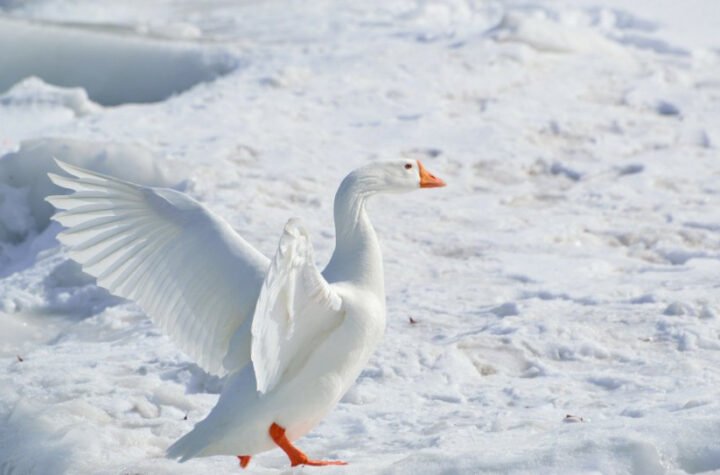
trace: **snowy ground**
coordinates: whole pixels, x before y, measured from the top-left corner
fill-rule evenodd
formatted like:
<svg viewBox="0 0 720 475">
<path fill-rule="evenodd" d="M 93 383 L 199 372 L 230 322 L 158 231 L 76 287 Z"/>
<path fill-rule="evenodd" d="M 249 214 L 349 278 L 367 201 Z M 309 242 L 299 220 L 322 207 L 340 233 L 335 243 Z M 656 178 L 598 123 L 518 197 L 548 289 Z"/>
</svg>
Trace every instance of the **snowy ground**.
<svg viewBox="0 0 720 475">
<path fill-rule="evenodd" d="M 332 200 L 337 184 L 350 169 L 377 158 L 416 157 L 450 185 L 445 189 L 379 198 L 370 211 L 385 253 L 389 320 L 386 338 L 355 386 L 333 413 L 298 445 L 314 456 L 348 460 L 348 467 L 298 469 L 301 473 L 400 474 L 534 473 L 675 474 L 720 471 L 720 33 L 720 3 L 715 0 L 339 1 L 184 1 L 0 0 L 0 185 L 0 474 L 157 474 L 238 473 L 233 457 L 200 458 L 181 465 L 162 457 L 167 446 L 209 412 L 223 383 L 197 368 L 133 306 L 98 289 L 58 247 L 43 196 L 53 191 L 43 174 L 51 168 L 50 155 L 137 181 L 177 187 L 209 205 L 266 254 L 272 254 L 286 218 L 300 216 L 312 234 L 320 263 L 333 251 Z M 251 473 L 289 473 L 285 456 L 277 450 L 252 459 Z"/>
</svg>

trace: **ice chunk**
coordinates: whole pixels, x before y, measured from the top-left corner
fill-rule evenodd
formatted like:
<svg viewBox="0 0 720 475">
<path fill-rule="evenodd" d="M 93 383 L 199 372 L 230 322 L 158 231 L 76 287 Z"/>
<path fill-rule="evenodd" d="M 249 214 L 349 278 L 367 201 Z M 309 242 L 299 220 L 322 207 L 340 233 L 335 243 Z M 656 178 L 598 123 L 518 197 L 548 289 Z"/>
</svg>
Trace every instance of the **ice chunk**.
<svg viewBox="0 0 720 475">
<path fill-rule="evenodd" d="M 36 76 L 47 82 L 63 87 L 83 87 L 94 101 L 107 106 L 130 103 L 157 102 L 188 89 L 198 83 L 212 80 L 235 69 L 240 63 L 237 57 L 227 49 L 153 39 L 125 34 L 121 35 L 103 31 L 35 24 L 0 18 L 0 44 L 14 46 L 0 49 L 0 92 L 25 78 Z"/>
</svg>

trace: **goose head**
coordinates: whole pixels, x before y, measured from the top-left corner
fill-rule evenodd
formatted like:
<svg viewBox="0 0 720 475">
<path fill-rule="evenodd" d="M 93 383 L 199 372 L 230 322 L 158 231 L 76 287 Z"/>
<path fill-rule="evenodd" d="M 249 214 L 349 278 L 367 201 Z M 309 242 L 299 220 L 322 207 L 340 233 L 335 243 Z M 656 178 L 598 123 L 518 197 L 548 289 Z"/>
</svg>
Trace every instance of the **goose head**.
<svg viewBox="0 0 720 475">
<path fill-rule="evenodd" d="M 379 244 L 364 208 L 364 204 L 367 198 L 378 193 L 402 193 L 424 188 L 435 188 L 445 186 L 445 182 L 431 174 L 418 160 L 402 159 L 389 161 L 373 162 L 351 172 L 342 182 L 335 197 L 334 212 L 336 232 L 336 248 L 324 274 L 333 281 L 348 281 L 367 285 L 380 295 L 384 295 L 384 280 L 382 272 L 382 260 Z"/>
<path fill-rule="evenodd" d="M 396 193 L 407 192 L 423 188 L 434 188 L 446 186 L 445 182 L 428 171 L 419 160 L 403 159 L 371 163 L 352 172 L 348 177 L 361 192 L 369 194 L 380 193 Z"/>
</svg>

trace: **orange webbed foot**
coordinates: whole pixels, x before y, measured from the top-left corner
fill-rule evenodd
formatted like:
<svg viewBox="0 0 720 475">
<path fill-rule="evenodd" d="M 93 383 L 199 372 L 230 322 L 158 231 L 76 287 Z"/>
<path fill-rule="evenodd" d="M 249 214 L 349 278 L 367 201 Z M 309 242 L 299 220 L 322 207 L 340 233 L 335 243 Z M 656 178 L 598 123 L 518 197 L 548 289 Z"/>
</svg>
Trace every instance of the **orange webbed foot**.
<svg viewBox="0 0 720 475">
<path fill-rule="evenodd" d="M 336 461 L 314 460 L 310 459 L 301 451 L 288 440 L 285 434 L 285 429 L 274 422 L 269 429 L 269 434 L 273 440 L 287 455 L 293 467 L 300 465 L 318 466 L 341 465 L 347 465 L 347 463 L 343 461 Z"/>
<path fill-rule="evenodd" d="M 313 460 L 309 459 L 301 463 L 304 465 L 315 466 L 321 466 L 342 465 L 347 465 L 347 462 L 342 461 L 338 460 Z"/>
<path fill-rule="evenodd" d="M 242 456 L 238 455 L 237 457 L 239 461 L 240 467 L 244 469 L 245 468 L 247 467 L 251 459 L 251 456 L 245 455 Z"/>
</svg>

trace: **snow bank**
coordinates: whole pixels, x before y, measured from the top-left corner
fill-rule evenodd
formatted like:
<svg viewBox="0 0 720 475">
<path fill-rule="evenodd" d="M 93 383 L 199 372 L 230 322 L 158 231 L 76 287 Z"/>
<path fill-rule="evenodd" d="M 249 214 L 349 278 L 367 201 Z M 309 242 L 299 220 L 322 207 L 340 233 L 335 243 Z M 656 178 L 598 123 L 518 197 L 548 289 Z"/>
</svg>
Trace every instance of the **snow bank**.
<svg viewBox="0 0 720 475">
<path fill-rule="evenodd" d="M 0 156 L 18 149 L 20 143 L 24 140 L 56 134 L 65 126 L 72 126 L 77 118 L 90 116 L 104 109 L 89 99 L 85 90 L 81 88 L 65 88 L 51 85 L 36 77 L 29 77 L 14 85 L 11 89 L 0 95 Z"/>
<path fill-rule="evenodd" d="M 54 86 L 46 83 L 36 77 L 30 77 L 16 84 L 4 94 L 0 96 L 0 105 L 7 107 L 22 108 L 27 108 L 31 107 L 36 110 L 40 108 L 64 108 L 70 110 L 76 116 L 83 116 L 100 110 L 100 106 L 90 100 L 85 90 L 81 88 L 66 88 Z"/>
<path fill-rule="evenodd" d="M 5 90 L 19 81 L 30 76 L 37 76 L 52 84 L 69 87 L 83 87 L 94 101 L 104 105 L 112 105 L 161 101 L 204 81 L 210 81 L 233 70 L 239 63 L 237 58 L 226 49 L 214 48 L 98 31 L 36 24 L 0 19 L 0 44 L 14 46 L 0 49 L 0 92 Z"/>
<path fill-rule="evenodd" d="M 62 173 L 53 161 L 53 157 L 99 172 L 116 176 L 141 184 L 164 186 L 172 186 L 177 183 L 171 176 L 163 158 L 138 145 L 92 142 L 70 139 L 51 138 L 24 141 L 17 152 L 10 153 L 0 158 L 0 240 L 4 241 L 17 242 L 25 238 L 30 231 L 45 229 L 53 210 L 51 205 L 43 200 L 50 194 L 64 193 L 65 191 L 50 182 L 47 176 L 48 172 Z"/>
</svg>

